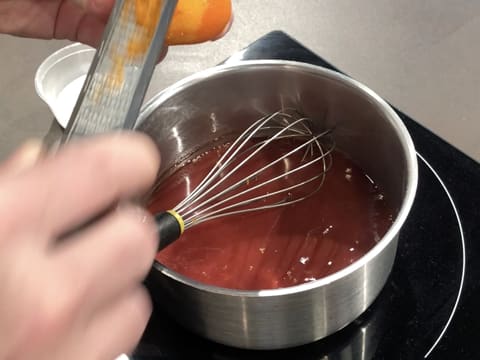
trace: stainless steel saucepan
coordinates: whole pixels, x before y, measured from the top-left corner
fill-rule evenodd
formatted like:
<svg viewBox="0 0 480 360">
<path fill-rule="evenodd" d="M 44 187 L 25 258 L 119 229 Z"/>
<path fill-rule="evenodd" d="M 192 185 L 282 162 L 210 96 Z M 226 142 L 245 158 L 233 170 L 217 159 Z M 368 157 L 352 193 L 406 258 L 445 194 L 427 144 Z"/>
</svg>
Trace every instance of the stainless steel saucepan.
<svg viewBox="0 0 480 360">
<path fill-rule="evenodd" d="M 278 349 L 310 343 L 335 332 L 349 324 L 369 307 L 382 289 L 390 273 L 394 262 L 399 234 L 413 203 L 417 186 L 417 165 L 414 145 L 404 125 L 389 105 L 367 87 L 347 77 L 320 67 L 294 62 L 270 60 L 266 61 L 247 61 L 236 64 L 219 66 L 194 75 L 173 85 L 152 99 L 144 108 L 137 125 L 138 130 L 148 133 L 157 143 L 162 155 L 162 166 L 165 171 L 178 161 L 219 137 L 242 129 L 263 115 L 285 107 L 296 107 L 311 118 L 334 128 L 338 148 L 345 152 L 381 185 L 397 210 L 395 222 L 378 244 L 362 258 L 340 271 L 322 279 L 288 288 L 258 291 L 240 291 L 209 286 L 193 281 L 156 262 L 147 282 L 159 306 L 163 307 L 179 322 L 197 334 L 223 344 L 247 349 Z"/>
</svg>

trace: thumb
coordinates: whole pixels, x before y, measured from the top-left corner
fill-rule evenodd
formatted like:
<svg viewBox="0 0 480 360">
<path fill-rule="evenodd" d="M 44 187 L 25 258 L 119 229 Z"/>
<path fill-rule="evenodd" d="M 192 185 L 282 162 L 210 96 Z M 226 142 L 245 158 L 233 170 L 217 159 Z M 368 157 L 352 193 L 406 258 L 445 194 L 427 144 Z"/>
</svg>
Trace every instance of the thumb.
<svg viewBox="0 0 480 360">
<path fill-rule="evenodd" d="M 27 169 L 31 167 L 42 157 L 44 153 L 44 149 L 43 144 L 40 140 L 34 139 L 27 141 L 11 155 L 5 160 L 3 164 L 0 164 L 0 176 L 10 176 L 18 174 Z"/>
</svg>

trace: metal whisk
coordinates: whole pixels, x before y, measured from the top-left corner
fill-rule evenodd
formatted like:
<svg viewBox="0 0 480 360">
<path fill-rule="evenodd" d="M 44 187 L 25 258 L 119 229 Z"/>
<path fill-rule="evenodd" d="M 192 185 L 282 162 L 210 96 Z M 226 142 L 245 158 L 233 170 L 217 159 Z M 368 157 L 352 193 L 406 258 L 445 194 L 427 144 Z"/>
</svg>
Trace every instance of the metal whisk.
<svg viewBox="0 0 480 360">
<path fill-rule="evenodd" d="M 333 128 L 314 132 L 312 120 L 302 115 L 294 109 L 284 109 L 263 117 L 256 121 L 234 140 L 203 180 L 172 210 L 155 215 L 160 235 L 160 250 L 178 238 L 186 229 L 203 222 L 226 216 L 290 205 L 308 198 L 319 191 L 332 164 L 332 155 L 335 145 L 332 135 Z M 279 147 L 288 143 L 288 148 L 273 159 L 257 159 L 271 151 L 278 152 Z M 257 167 L 252 167 L 257 161 L 261 165 Z M 240 173 L 246 169 L 246 175 Z"/>
</svg>

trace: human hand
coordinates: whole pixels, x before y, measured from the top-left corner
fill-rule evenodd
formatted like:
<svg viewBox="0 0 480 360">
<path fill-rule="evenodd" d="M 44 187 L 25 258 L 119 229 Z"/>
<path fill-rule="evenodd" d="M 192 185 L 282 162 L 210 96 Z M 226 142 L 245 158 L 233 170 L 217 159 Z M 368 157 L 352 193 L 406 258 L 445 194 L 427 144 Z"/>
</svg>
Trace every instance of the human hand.
<svg viewBox="0 0 480 360">
<path fill-rule="evenodd" d="M 84 43 L 93 46 L 97 46 L 101 39 L 102 34 L 115 0 L 0 0 L 0 32 L 19 36 L 49 39 L 67 39 Z"/>
<path fill-rule="evenodd" d="M 81 42 L 94 47 L 99 45 L 107 21 L 115 0 L 0 0 L 0 33 L 6 33 L 19 36 L 49 39 L 66 39 Z M 199 2 L 192 6 L 190 0 L 179 0 L 166 40 L 166 45 L 192 44 L 220 38 L 229 30 L 233 19 L 232 15 L 231 0 L 211 0 Z"/>
<path fill-rule="evenodd" d="M 24 147 L 0 167 L 0 282 L 2 289 L 0 300 L 0 359 L 69 359 L 113 359 L 122 353 L 129 353 L 140 339 L 150 315 L 151 307 L 149 298 L 141 283 L 152 264 L 157 246 L 156 229 L 150 215 L 134 205 L 123 206 L 110 211 L 99 220 L 71 235 L 71 231 L 123 200 L 128 199 L 150 188 L 158 172 L 159 158 L 155 146 L 141 135 L 133 133 L 104 136 L 70 143 L 53 155 L 38 156 L 39 147 L 34 144 Z"/>
</svg>

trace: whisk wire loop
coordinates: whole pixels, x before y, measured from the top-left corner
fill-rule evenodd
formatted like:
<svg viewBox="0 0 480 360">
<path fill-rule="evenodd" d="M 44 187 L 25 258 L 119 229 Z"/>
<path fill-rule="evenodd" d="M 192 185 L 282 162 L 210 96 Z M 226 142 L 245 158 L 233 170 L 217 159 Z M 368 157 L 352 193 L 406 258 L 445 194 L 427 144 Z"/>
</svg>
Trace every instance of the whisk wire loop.
<svg viewBox="0 0 480 360">
<path fill-rule="evenodd" d="M 201 203 L 189 209 L 184 214 L 185 218 L 199 209 L 204 208 L 196 214 L 201 214 L 229 201 L 239 197 L 281 179 L 293 174 L 313 164 L 322 160 L 321 156 L 310 161 L 267 180 L 261 183 L 251 187 L 243 191 L 230 196 L 206 208 L 203 207 L 215 201 L 215 200 L 245 184 L 246 181 L 255 177 L 261 173 L 287 158 L 291 155 L 317 141 L 321 137 L 326 135 L 330 130 L 325 131 L 325 132 L 313 137 L 285 154 L 281 157 L 257 170 L 245 176 L 245 178 L 240 180 Z M 241 166 L 251 159 L 252 155 L 244 159 L 241 163 L 222 178 L 222 180 L 226 180 L 231 175 L 237 171 Z M 295 185 L 268 194 L 263 196 L 273 195 L 288 191 L 301 185 Z M 238 204 L 230 206 L 230 208 L 243 205 L 247 202 L 243 202 Z M 251 154 L 254 155 L 260 151 L 261 147 Z M 213 190 L 217 186 L 213 186 L 208 190 Z M 264 142 L 264 146 L 268 146 L 268 142 Z M 312 180 L 317 179 L 319 175 L 312 178 Z M 215 184 L 216 185 L 220 184 L 220 181 Z M 324 156 L 330 153 L 324 154 Z"/>
<path fill-rule="evenodd" d="M 255 151 L 254 151 L 244 159 L 236 166 L 227 173 L 220 177 L 223 170 L 228 167 L 231 163 L 235 161 L 238 154 L 251 139 L 261 130 L 271 129 L 273 127 L 264 127 L 264 125 L 282 113 L 276 112 L 257 121 L 238 137 L 227 150 L 214 167 L 192 193 L 187 196 L 174 210 L 182 213 L 186 208 L 185 204 L 193 201 L 197 201 L 209 194 L 234 174 L 252 158 L 272 142 L 278 139 L 283 134 L 307 119 L 302 117 L 282 127 L 276 127 L 280 130 L 265 141 L 261 142 Z M 283 157 L 278 159 L 267 166 L 261 169 L 257 172 L 246 177 L 254 176 L 259 173 L 281 161 L 292 153 L 299 150 L 295 149 Z M 203 191 L 212 181 L 219 177 L 221 178 L 210 187 Z M 224 191 L 212 197 L 212 201 L 225 193 Z M 237 182 L 237 184 L 242 184 L 246 180 Z M 240 145 L 236 146 L 239 141 Z M 229 150 L 232 150 L 230 155 Z M 231 187 L 230 190 L 236 187 Z"/>
<path fill-rule="evenodd" d="M 295 204 L 317 193 L 321 188 L 332 165 L 332 154 L 336 146 L 332 135 L 333 129 L 320 130 L 316 129 L 312 120 L 294 109 L 283 109 L 255 121 L 228 146 L 223 154 L 213 167 L 192 191 L 170 211 L 155 215 L 160 236 L 159 250 L 177 239 L 185 230 L 200 223 L 226 216 L 268 209 Z M 239 169 L 246 170 L 244 175 Z"/>
<path fill-rule="evenodd" d="M 255 121 L 239 136 L 230 145 L 214 166 L 192 192 L 185 197 L 174 209 L 184 220 L 186 229 L 196 224 L 223 216 L 254 211 L 292 204 L 301 201 L 317 192 L 323 184 L 326 172 L 330 169 L 332 162 L 331 155 L 336 145 L 331 137 L 332 129 L 327 129 L 320 132 L 314 133 L 310 125 L 312 120 L 302 115 L 294 109 L 284 109 L 263 117 Z M 250 163 L 254 157 L 276 142 L 283 140 L 292 140 L 296 145 L 274 160 L 249 173 L 238 180 L 234 179 L 232 184 L 227 184 L 225 188 L 220 187 L 236 174 L 243 167 Z M 290 176 L 301 172 L 320 162 L 319 172 L 312 176 L 262 194 L 256 194 L 255 192 Z M 273 170 L 275 166 L 301 151 L 303 155 L 296 165 L 256 184 L 252 182 L 257 179 L 268 170 Z M 293 197 L 291 192 L 302 188 L 318 179 L 316 187 L 305 195 Z M 286 192 L 287 196 L 279 200 L 266 203 L 266 199 L 273 199 Z M 247 208 L 247 206 L 260 201 L 258 206 Z M 248 187 L 237 192 L 243 185 Z M 245 199 L 250 193 L 254 196 Z M 328 141 L 320 142 L 328 138 Z"/>
<path fill-rule="evenodd" d="M 213 181 L 216 176 L 215 175 L 225 167 L 230 161 L 225 161 L 230 155 L 230 159 L 232 159 L 244 145 L 244 144 L 248 142 L 255 132 L 250 132 L 268 122 L 277 113 L 265 116 L 256 121 L 251 125 L 232 143 L 210 171 L 190 194 L 175 207 L 176 211 L 182 211 L 186 203 L 193 201 L 200 195 L 201 191 Z M 241 141 L 241 145 L 237 146 Z"/>
</svg>

